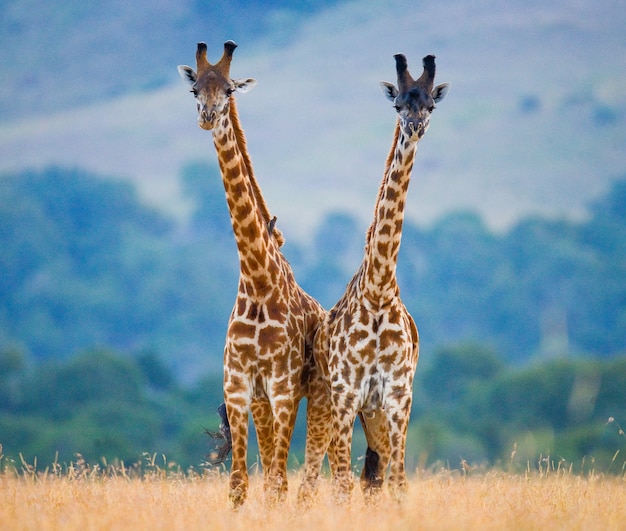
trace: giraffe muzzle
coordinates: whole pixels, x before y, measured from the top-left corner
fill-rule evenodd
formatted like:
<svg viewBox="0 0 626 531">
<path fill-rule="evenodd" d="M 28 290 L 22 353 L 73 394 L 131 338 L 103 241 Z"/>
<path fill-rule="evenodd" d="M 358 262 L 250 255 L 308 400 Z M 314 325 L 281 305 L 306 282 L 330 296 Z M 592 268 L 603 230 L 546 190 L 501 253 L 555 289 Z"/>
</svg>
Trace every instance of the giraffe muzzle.
<svg viewBox="0 0 626 531">
<path fill-rule="evenodd" d="M 217 120 L 218 112 L 214 109 L 210 110 L 204 107 L 199 114 L 198 121 L 201 128 L 210 130 L 214 127 Z"/>
<path fill-rule="evenodd" d="M 425 132 L 426 128 L 424 121 L 420 120 L 415 121 L 409 120 L 406 125 L 405 130 L 408 137 L 414 140 L 421 139 Z"/>
</svg>

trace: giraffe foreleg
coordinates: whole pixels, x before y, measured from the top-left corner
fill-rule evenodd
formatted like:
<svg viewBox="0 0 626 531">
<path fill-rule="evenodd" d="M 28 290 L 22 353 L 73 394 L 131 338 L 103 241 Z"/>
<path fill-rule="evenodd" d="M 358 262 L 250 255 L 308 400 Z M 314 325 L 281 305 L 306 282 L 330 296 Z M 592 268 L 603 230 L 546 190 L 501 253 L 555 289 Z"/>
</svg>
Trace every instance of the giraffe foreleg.
<svg viewBox="0 0 626 531">
<path fill-rule="evenodd" d="M 391 451 L 390 462 L 389 488 L 391 496 L 397 501 L 401 501 L 404 497 L 407 489 L 407 479 L 405 467 L 405 458 L 407 431 L 409 422 L 412 396 L 410 389 L 399 397 L 397 397 L 389 403 L 385 410 L 389 424 L 389 439 Z"/>
<path fill-rule="evenodd" d="M 232 440 L 232 458 L 229 485 L 229 498 L 232 508 L 238 508 L 245 502 L 247 495 L 249 481 L 247 467 L 248 422 L 248 405 L 231 399 L 226 396 L 226 403 L 227 413 L 230 424 L 230 429 Z"/>
</svg>

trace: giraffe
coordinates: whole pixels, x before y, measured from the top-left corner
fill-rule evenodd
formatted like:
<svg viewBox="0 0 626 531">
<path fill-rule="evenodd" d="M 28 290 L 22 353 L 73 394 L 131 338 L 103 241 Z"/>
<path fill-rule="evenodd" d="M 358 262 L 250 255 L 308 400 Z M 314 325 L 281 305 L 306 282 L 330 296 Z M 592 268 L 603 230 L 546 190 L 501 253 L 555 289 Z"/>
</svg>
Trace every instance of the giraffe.
<svg viewBox="0 0 626 531">
<path fill-rule="evenodd" d="M 252 414 L 258 441 L 267 503 L 272 504 L 283 499 L 287 490 L 287 459 L 298 406 L 304 396 L 307 400 L 307 429 L 304 485 L 314 486 L 330 439 L 331 427 L 327 421 L 329 397 L 312 354 L 314 336 L 325 315 L 323 307 L 297 284 L 290 266 L 280 249 L 284 239 L 270 214 L 254 175 L 246 147 L 245 137 L 237 115 L 234 92 L 246 93 L 257 83 L 254 79 L 230 79 L 230 69 L 235 43 L 227 40 L 221 59 L 214 66 L 208 62 L 206 43 L 197 43 L 196 69 L 182 65 L 178 67 L 181 77 L 190 84 L 197 104 L 199 127 L 212 132 L 239 256 L 240 272 L 237 296 L 228 324 L 224 352 L 224 391 L 227 420 L 232 440 L 232 458 L 229 486 L 229 498 L 233 509 L 241 506 L 246 500 L 248 488 L 247 454 L 248 432 L 248 414 Z"/>
<path fill-rule="evenodd" d="M 353 427 L 357 414 L 363 425 L 368 445 L 360 483 L 367 498 L 374 495 L 382 488 L 386 471 L 390 463 L 389 487 L 392 497 L 401 500 L 407 484 L 404 462 L 406 437 L 412 399 L 412 385 L 419 354 L 419 335 L 413 319 L 402 302 L 396 277 L 397 258 L 400 246 L 405 203 L 417 144 L 426 132 L 435 103 L 443 99 L 449 88 L 449 83 L 441 84 L 434 88 L 435 58 L 431 54 L 423 59 L 424 72 L 416 81 L 410 76 L 405 55 L 395 54 L 398 87 L 382 81 L 381 86 L 399 114 L 394 132 L 393 140 L 375 205 L 373 220 L 367 232 L 363 260 L 343 295 L 328 313 L 315 338 L 314 353 L 331 393 L 331 410 L 337 466 L 333 476 L 338 501 L 348 503 L 352 489 L 351 450 Z"/>
</svg>

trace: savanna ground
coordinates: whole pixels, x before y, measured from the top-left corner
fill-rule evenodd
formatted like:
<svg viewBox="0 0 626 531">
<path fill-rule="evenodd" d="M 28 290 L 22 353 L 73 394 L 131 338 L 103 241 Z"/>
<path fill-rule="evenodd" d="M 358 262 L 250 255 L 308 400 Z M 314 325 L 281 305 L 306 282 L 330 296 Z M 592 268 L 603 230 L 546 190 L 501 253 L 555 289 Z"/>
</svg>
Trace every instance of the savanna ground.
<svg viewBox="0 0 626 531">
<path fill-rule="evenodd" d="M 78 456 L 77 462 L 62 467 L 56 464 L 37 472 L 35 465 L 5 466 L 0 475 L 0 530 L 94 530 L 99 529 L 206 530 L 335 530 L 472 529 L 550 530 L 626 529 L 626 474 L 623 468 L 616 474 L 606 474 L 593 471 L 577 474 L 570 468 L 544 458 L 524 471 L 506 472 L 499 470 L 424 470 L 415 472 L 411 477 L 406 498 L 400 505 L 391 501 L 385 491 L 377 503 L 366 505 L 356 485 L 350 507 L 339 507 L 333 501 L 331 483 L 328 478 L 321 479 L 318 499 L 308 511 L 297 508 L 296 495 L 300 472 L 291 473 L 288 498 L 283 504 L 272 509 L 264 506 L 261 476 L 253 473 L 248 501 L 239 511 L 231 511 L 228 505 L 228 475 L 220 471 L 182 472 L 164 462 L 160 467 L 153 456 L 142 469 L 113 465 L 92 466 L 86 463 Z"/>
</svg>

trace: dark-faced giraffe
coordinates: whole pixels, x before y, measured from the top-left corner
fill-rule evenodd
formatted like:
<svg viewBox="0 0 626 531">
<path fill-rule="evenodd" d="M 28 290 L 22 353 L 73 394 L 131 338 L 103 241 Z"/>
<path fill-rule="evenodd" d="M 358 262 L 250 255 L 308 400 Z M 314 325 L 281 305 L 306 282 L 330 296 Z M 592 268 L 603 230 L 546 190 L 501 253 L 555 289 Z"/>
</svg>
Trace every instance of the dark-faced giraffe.
<svg viewBox="0 0 626 531">
<path fill-rule="evenodd" d="M 282 241 L 263 199 L 245 148 L 245 139 L 236 114 L 234 92 L 246 92 L 256 84 L 254 79 L 236 80 L 230 79 L 230 66 L 236 43 L 227 40 L 222 58 L 214 66 L 207 61 L 207 45 L 199 42 L 196 54 L 197 71 L 187 66 L 179 66 L 180 75 L 190 83 L 197 103 L 199 127 L 212 131 L 239 256 L 240 272 L 237 297 L 228 325 L 224 353 L 224 393 L 232 443 L 232 457 L 229 497 L 234 508 L 245 502 L 248 488 L 247 455 L 248 431 L 248 413 L 251 411 L 257 435 L 267 501 L 272 502 L 282 499 L 287 489 L 287 459 L 298 406 L 303 397 L 307 397 L 307 434 L 305 483 L 314 486 L 330 436 L 331 427 L 327 421 L 329 405 L 327 392 L 312 355 L 313 338 L 325 315 L 323 308 L 297 284 L 289 264 L 279 249 Z"/>
<path fill-rule="evenodd" d="M 414 81 L 408 70 L 406 58 L 400 54 L 395 56 L 398 88 L 389 83 L 381 83 L 383 90 L 399 114 L 392 144 L 376 203 L 373 221 L 367 232 L 363 261 L 340 299 L 329 312 L 315 339 L 315 355 L 330 389 L 332 422 L 338 463 L 334 478 L 339 500 L 348 502 L 352 488 L 351 451 L 353 427 L 357 414 L 363 424 L 368 446 L 361 482 L 366 494 L 373 494 L 381 488 L 387 468 L 391 462 L 389 484 L 391 494 L 399 500 L 407 486 L 404 461 L 407 429 L 412 401 L 412 384 L 418 358 L 418 332 L 414 322 L 401 300 L 396 277 L 397 260 L 401 239 L 405 203 L 417 144 L 426 132 L 435 103 L 443 98 L 448 90 L 449 84 L 441 84 L 434 88 L 435 58 L 431 54 L 423 59 L 424 70 L 420 78 Z"/>
</svg>

